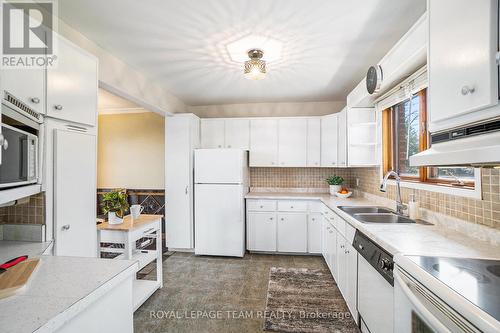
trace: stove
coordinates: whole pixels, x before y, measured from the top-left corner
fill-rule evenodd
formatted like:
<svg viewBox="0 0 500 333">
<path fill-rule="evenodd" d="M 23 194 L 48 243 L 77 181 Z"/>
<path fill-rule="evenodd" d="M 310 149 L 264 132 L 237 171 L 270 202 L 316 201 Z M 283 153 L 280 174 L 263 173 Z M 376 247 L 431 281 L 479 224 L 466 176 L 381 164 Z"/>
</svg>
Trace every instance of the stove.
<svg viewBox="0 0 500 333">
<path fill-rule="evenodd" d="M 500 260 L 470 259 L 464 258 L 431 257 L 423 256 L 406 256 L 408 259 L 473 304 L 500 322 Z"/>
</svg>

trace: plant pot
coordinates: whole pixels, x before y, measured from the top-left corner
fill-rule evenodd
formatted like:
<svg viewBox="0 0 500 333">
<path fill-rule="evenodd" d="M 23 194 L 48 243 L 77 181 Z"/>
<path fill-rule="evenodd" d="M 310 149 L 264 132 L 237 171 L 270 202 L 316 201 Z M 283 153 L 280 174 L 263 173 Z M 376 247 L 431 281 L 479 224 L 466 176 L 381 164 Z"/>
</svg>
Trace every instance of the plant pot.
<svg viewBox="0 0 500 333">
<path fill-rule="evenodd" d="M 341 185 L 330 185 L 329 187 L 331 196 L 332 195 L 336 195 L 337 192 L 341 191 L 342 187 Z"/>
<path fill-rule="evenodd" d="M 116 216 L 116 212 L 108 212 L 108 223 L 114 225 L 123 223 L 123 219 Z"/>
</svg>

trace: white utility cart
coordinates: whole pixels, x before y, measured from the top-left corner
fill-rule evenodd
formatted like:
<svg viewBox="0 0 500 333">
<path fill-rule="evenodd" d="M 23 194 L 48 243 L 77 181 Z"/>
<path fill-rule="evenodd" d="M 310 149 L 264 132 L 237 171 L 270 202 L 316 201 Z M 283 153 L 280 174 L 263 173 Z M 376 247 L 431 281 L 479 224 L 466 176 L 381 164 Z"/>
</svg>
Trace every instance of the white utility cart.
<svg viewBox="0 0 500 333">
<path fill-rule="evenodd" d="M 156 260 L 156 280 L 149 280 L 135 279 L 133 283 L 133 301 L 134 311 L 138 309 L 156 290 L 162 288 L 163 284 L 162 273 L 162 246 L 161 229 L 162 215 L 150 215 L 144 214 L 135 219 L 129 215 L 124 217 L 124 223 L 116 225 L 103 222 L 97 226 L 98 232 L 98 239 L 99 258 L 101 252 L 113 252 L 117 255 L 113 259 L 119 259 L 134 260 L 138 261 L 140 270 L 150 263 Z M 147 250 L 137 246 L 137 241 L 143 239 L 156 239 L 156 248 L 153 250 Z M 101 247 L 104 243 L 119 244 L 117 247 Z"/>
</svg>

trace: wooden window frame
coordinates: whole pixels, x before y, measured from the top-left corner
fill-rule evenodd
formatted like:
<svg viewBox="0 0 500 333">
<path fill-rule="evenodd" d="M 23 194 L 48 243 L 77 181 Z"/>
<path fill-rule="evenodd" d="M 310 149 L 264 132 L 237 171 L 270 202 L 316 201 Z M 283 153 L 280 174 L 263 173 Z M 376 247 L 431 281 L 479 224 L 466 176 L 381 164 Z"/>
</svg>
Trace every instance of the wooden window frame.
<svg viewBox="0 0 500 333">
<path fill-rule="evenodd" d="M 396 136 L 396 130 L 393 107 L 382 110 L 382 168 L 384 174 L 394 169 L 395 164 L 394 147 L 394 139 Z M 456 180 L 451 180 L 434 178 L 428 177 L 432 171 L 432 167 L 419 167 L 419 176 L 401 176 L 402 180 L 410 182 L 421 183 L 458 188 L 475 189 L 475 180 L 463 180 L 465 186 L 459 186 L 455 185 Z M 430 147 L 430 143 L 427 122 L 427 89 L 423 89 L 416 94 L 419 98 L 419 119 L 420 123 L 419 144 L 419 152 L 424 151 Z"/>
</svg>

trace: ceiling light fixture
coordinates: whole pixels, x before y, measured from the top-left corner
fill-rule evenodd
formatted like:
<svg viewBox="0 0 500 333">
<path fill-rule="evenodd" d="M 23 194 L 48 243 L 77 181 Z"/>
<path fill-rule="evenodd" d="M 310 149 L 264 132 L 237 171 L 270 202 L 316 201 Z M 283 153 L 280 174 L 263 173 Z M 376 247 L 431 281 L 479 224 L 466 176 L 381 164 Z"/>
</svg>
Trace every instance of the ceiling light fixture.
<svg viewBox="0 0 500 333">
<path fill-rule="evenodd" d="M 252 49 L 248 51 L 249 60 L 245 61 L 244 66 L 244 74 L 246 78 L 254 80 L 259 80 L 264 78 L 266 74 L 266 62 L 260 59 L 263 57 L 263 51 L 259 49 Z"/>
</svg>

